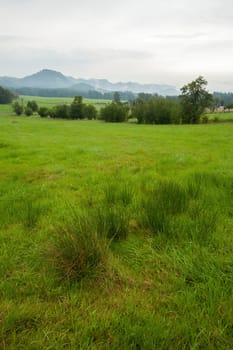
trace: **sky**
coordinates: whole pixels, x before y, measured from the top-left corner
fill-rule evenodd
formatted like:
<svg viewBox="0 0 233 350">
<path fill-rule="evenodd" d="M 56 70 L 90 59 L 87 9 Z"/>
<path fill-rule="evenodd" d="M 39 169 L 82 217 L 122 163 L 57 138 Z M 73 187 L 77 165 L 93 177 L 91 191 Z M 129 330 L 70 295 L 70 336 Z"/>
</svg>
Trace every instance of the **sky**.
<svg viewBox="0 0 233 350">
<path fill-rule="evenodd" d="M 233 91 L 233 0 L 225 0 L 97 0 L 0 0 L 0 76 L 8 76 L 21 77 L 32 74 L 43 69 L 53 69 L 77 78 L 104 78 L 113 82 L 124 81 L 135 81 L 143 83 L 154 83 L 175 85 L 177 89 L 201 75 L 209 82 L 208 89 L 212 91 Z"/>
</svg>

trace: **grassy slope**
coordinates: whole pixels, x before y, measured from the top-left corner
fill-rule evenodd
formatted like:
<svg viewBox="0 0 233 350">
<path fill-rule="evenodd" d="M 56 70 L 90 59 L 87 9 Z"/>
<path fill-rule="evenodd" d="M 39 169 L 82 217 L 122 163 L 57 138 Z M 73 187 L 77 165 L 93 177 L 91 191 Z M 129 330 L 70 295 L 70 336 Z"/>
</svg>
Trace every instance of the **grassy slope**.
<svg viewBox="0 0 233 350">
<path fill-rule="evenodd" d="M 1 225 L 0 234 L 0 347 L 4 349 L 210 349 L 232 349 L 233 304 L 232 221 L 232 155 L 233 149 L 232 124 L 189 126 L 142 126 L 131 124 L 114 125 L 99 122 L 67 121 L 19 117 L 0 117 L 0 221 Z M 106 267 L 96 275 L 77 284 L 58 283 L 44 256 L 51 239 L 51 234 L 69 213 L 67 206 L 73 205 L 80 210 L 84 207 L 89 212 L 101 202 L 103 189 L 112 181 L 120 186 L 123 182 L 129 182 L 136 196 L 131 215 L 137 219 L 140 211 L 140 197 L 147 185 L 163 179 L 184 183 L 193 174 L 204 174 L 203 200 L 207 214 L 214 213 L 218 220 L 209 240 L 204 237 L 192 238 L 181 235 L 176 238 L 164 235 L 153 235 L 137 226 L 132 225 L 128 239 L 113 244 L 110 250 Z M 189 221 L 188 212 L 183 217 L 185 223 Z"/>
</svg>

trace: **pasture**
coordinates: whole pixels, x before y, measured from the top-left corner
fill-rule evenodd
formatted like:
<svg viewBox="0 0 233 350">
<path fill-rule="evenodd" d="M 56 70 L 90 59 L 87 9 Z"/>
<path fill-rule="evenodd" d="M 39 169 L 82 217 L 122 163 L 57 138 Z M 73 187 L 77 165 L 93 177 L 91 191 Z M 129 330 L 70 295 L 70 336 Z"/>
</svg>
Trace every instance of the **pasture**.
<svg viewBox="0 0 233 350">
<path fill-rule="evenodd" d="M 114 350 L 143 349 L 215 349 L 230 350 L 233 346 L 233 123 L 215 123 L 199 125 L 165 125 L 161 126 L 139 125 L 131 123 L 115 124 L 96 121 L 69 121 L 32 117 L 15 117 L 8 106 L 1 106 L 0 117 L 0 349 L 110 349 Z M 58 102 L 50 98 L 45 105 Z"/>
<path fill-rule="evenodd" d="M 222 122 L 232 122 L 233 120 L 233 112 L 214 112 L 216 113 L 211 113 L 206 115 L 208 116 L 210 121 L 217 121 L 215 120 Z"/>
<path fill-rule="evenodd" d="M 20 96 L 20 99 L 24 101 L 25 104 L 29 101 L 33 100 L 36 101 L 39 106 L 48 107 L 48 108 L 52 107 L 56 105 L 63 104 L 71 104 L 73 100 L 73 98 L 67 98 L 53 97 L 55 98 L 47 97 L 27 96 Z M 111 100 L 93 99 L 84 98 L 83 101 L 86 104 L 93 104 L 97 109 L 98 110 L 102 107 L 107 106 L 105 105 L 111 103 Z"/>
</svg>

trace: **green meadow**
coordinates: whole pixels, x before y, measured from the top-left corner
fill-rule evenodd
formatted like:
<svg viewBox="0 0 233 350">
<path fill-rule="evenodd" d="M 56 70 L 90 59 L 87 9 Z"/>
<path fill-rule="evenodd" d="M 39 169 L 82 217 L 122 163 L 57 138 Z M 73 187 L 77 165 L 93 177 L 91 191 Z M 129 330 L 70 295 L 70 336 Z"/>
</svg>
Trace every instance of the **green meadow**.
<svg viewBox="0 0 233 350">
<path fill-rule="evenodd" d="M 115 124 L 98 121 L 71 121 L 32 117 L 18 117 L 12 114 L 10 106 L 0 106 L 0 349 L 9 350 L 89 349 L 134 350 L 212 349 L 233 350 L 233 123 L 213 123 L 197 125 L 139 125 L 132 123 Z M 57 99 L 38 99 L 37 103 L 46 105 L 57 104 Z"/>
<path fill-rule="evenodd" d="M 73 100 L 73 98 L 67 98 L 53 97 L 55 98 L 48 97 L 28 96 L 20 96 L 20 98 L 25 104 L 29 101 L 35 100 L 34 101 L 41 107 L 48 107 L 48 108 L 61 104 L 71 104 Z M 83 101 L 86 104 L 93 104 L 97 109 L 97 110 L 103 107 L 107 104 L 111 103 L 111 100 L 93 99 L 84 98 Z"/>
<path fill-rule="evenodd" d="M 232 122 L 233 120 L 233 112 L 214 112 L 216 113 L 211 113 L 206 115 L 208 116 L 210 121 L 215 121 L 219 122 L 217 121 L 226 122 Z"/>
</svg>

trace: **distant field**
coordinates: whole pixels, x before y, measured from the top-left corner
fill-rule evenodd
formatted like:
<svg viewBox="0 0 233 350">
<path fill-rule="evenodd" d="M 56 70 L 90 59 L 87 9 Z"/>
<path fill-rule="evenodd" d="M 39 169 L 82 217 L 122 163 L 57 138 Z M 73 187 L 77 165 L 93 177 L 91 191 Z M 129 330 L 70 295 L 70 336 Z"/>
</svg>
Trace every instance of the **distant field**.
<svg viewBox="0 0 233 350">
<path fill-rule="evenodd" d="M 227 121 L 233 122 L 233 112 L 223 112 L 219 113 L 211 113 L 206 115 L 208 116 L 210 121 L 212 121 L 216 119 L 220 121 L 228 122 Z"/>
<path fill-rule="evenodd" d="M 71 104 L 73 100 L 73 98 L 61 98 L 59 97 L 55 98 L 47 97 L 27 96 L 21 96 L 19 97 L 25 101 L 25 102 L 33 100 L 37 102 L 38 104 L 39 105 L 47 107 L 53 107 L 54 105 L 63 104 Z M 90 99 L 84 98 L 83 101 L 88 104 L 93 104 L 95 105 L 97 109 L 104 106 L 109 103 L 111 103 L 111 100 L 94 99 Z"/>
<path fill-rule="evenodd" d="M 214 123 L 202 125 L 170 125 L 156 126 L 125 123 L 115 124 L 96 121 L 70 121 L 30 117 L 16 117 L 10 114 L 10 106 L 0 106 L 0 121 L 0 350 L 55 349 L 142 350 L 205 349 L 232 350 L 233 346 L 233 172 L 233 123 Z M 51 105 L 52 101 L 42 98 L 36 102 Z M 55 104 L 59 101 L 52 99 Z"/>
<path fill-rule="evenodd" d="M 59 98 L 61 97 L 55 98 L 46 97 L 28 96 L 20 96 L 20 100 L 21 98 L 25 103 L 25 105 L 28 101 L 35 100 L 39 106 L 52 107 L 59 104 L 68 104 L 72 103 L 73 99 L 74 98 Z M 208 117 L 211 122 L 217 119 L 217 122 L 233 122 L 233 112 L 225 112 L 227 113 L 221 112 L 223 113 L 211 113 L 207 114 Z M 99 110 L 107 104 L 111 103 L 111 100 L 93 99 L 88 99 L 84 98 L 83 101 L 88 104 L 92 104 Z M 0 114 L 9 115 L 11 114 L 11 109 L 10 105 L 1 105 L 0 110 Z"/>
</svg>

